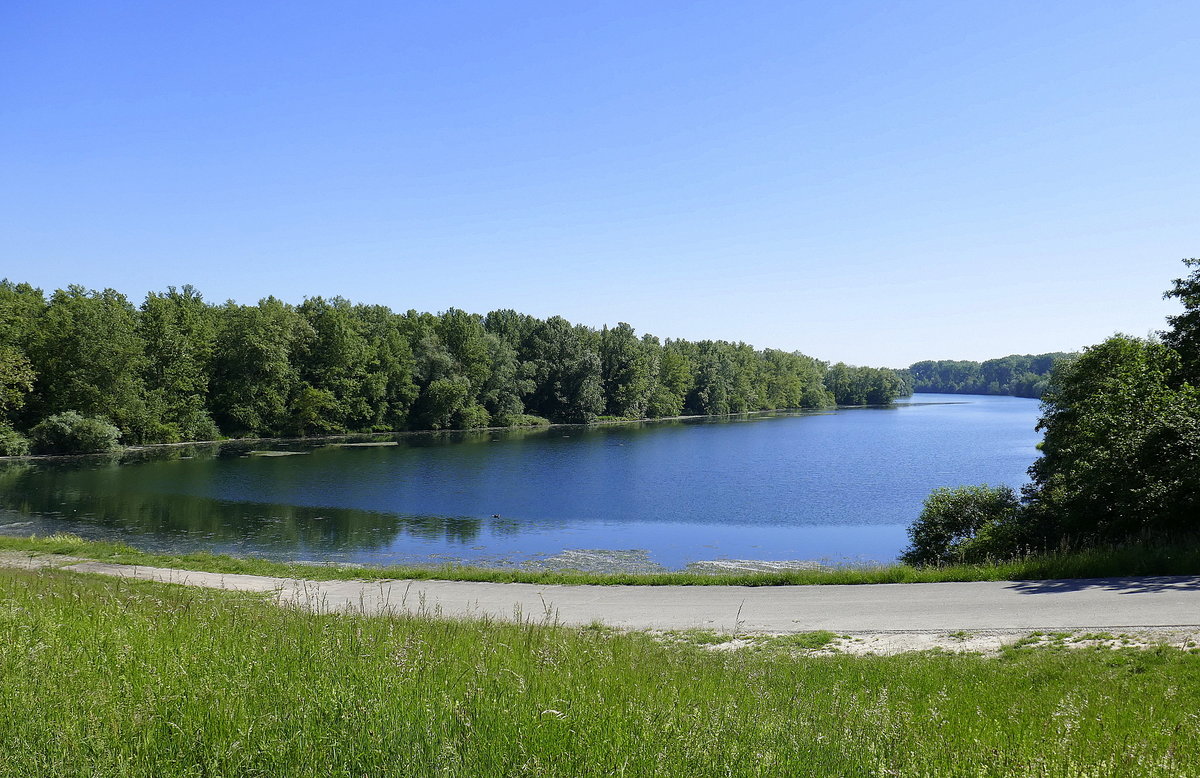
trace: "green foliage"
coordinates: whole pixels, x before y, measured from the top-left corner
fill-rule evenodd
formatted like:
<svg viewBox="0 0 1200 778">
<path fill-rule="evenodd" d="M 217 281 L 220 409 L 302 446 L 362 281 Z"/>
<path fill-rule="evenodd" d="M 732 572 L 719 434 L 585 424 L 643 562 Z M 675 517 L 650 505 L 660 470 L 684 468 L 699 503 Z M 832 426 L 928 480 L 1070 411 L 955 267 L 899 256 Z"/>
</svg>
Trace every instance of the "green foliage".
<svg viewBox="0 0 1200 778">
<path fill-rule="evenodd" d="M 119 449 L 120 430 L 103 419 L 83 416 L 75 411 L 67 411 L 62 413 L 51 415 L 32 428 L 30 434 L 33 450 L 40 454 L 82 454 L 107 452 Z"/>
<path fill-rule="evenodd" d="M 122 294 L 110 289 L 101 292 L 89 291 L 78 285 L 53 293 L 39 321 L 31 349 L 31 360 L 37 375 L 34 410 L 39 418 L 71 410 L 87 416 L 104 418 L 115 424 L 128 442 L 143 442 L 154 421 L 146 404 L 144 374 L 146 365 L 145 344 L 137 327 L 137 311 Z"/>
<path fill-rule="evenodd" d="M 1188 258 L 1182 260 L 1185 266 L 1192 270 L 1187 276 L 1172 281 L 1172 288 L 1165 293 L 1164 297 L 1168 299 L 1175 298 L 1181 302 L 1184 309 L 1182 313 L 1168 317 L 1169 330 L 1163 333 L 1164 342 L 1178 353 L 1180 358 L 1180 377 L 1195 386 L 1200 386 L 1200 258 Z"/>
<path fill-rule="evenodd" d="M 513 427 L 528 426 L 542 426 L 549 425 L 550 421 L 546 418 L 528 414 L 516 414 L 518 415 L 504 416 L 492 419 L 497 426 L 509 426 Z"/>
<path fill-rule="evenodd" d="M 454 427 L 458 429 L 474 429 L 488 426 L 492 417 L 484 406 L 474 403 L 469 403 L 458 409 L 454 417 Z"/>
<path fill-rule="evenodd" d="M 23 435 L 6 425 L 0 424 L 0 456 L 24 456 L 29 454 L 31 449 L 29 440 Z"/>
<path fill-rule="evenodd" d="M 171 286 L 165 294 L 148 293 L 138 318 L 138 330 L 145 344 L 146 362 L 146 400 L 156 425 L 147 439 L 151 441 L 210 440 L 220 435 L 208 409 L 210 376 L 216 343 L 216 315 L 192 286 L 186 284 L 181 290 Z"/>
<path fill-rule="evenodd" d="M 1029 492 L 1032 516 L 1044 524 L 1053 538 L 1084 544 L 1128 538 L 1143 533 L 1176 533 L 1196 530 L 1200 519 L 1200 392 L 1190 384 L 1175 384 L 1180 367 L 1179 353 L 1165 344 L 1123 336 L 1116 336 L 1088 349 L 1078 359 L 1056 370 L 1046 395 L 1039 428 L 1045 431 L 1041 457 L 1030 470 L 1034 482 Z"/>
<path fill-rule="evenodd" d="M 1011 557 L 1022 536 L 1019 526 L 1020 504 L 1016 494 L 1011 488 L 981 485 L 936 489 L 927 497 L 921 515 L 909 528 L 910 547 L 901 555 L 901 561 L 914 566 L 972 563 Z"/>
<path fill-rule="evenodd" d="M 606 399 L 605 414 L 626 418 L 640 418 L 646 415 L 649 403 L 652 379 L 650 354 L 642 341 L 637 338 L 631 326 L 621 321 L 615 328 L 603 328 L 600 334 L 600 350 L 603 388 Z"/>
<path fill-rule="evenodd" d="M 18 349 L 10 345 L 0 343 L 0 421 L 10 418 L 13 413 L 21 409 L 25 402 L 28 393 L 32 391 L 36 374 L 28 358 Z"/>
<path fill-rule="evenodd" d="M 826 371 L 824 384 L 827 391 L 838 405 L 876 405 L 889 403 L 897 397 L 911 394 L 912 389 L 907 374 L 903 372 L 884 368 L 857 367 L 838 362 Z"/>
<path fill-rule="evenodd" d="M 301 385 L 297 359 L 314 335 L 311 325 L 292 306 L 269 296 L 254 306 L 241 306 L 229 301 L 219 312 L 212 380 L 212 415 L 220 428 L 238 435 L 275 435 L 284 433 L 291 425 L 289 402 Z"/>
<path fill-rule="evenodd" d="M 1072 358 L 1074 354 L 1055 352 L 1038 355 L 1013 355 L 981 362 L 948 360 L 916 362 L 908 368 L 915 392 L 927 392 L 1000 395 L 1040 398 L 1046 390 L 1051 372 L 1060 361 Z"/>
<path fill-rule="evenodd" d="M 586 423 L 593 421 L 604 410 L 605 402 L 602 384 L 601 362 L 594 332 L 584 327 L 574 326 L 561 317 L 554 316 L 544 321 L 536 321 L 521 345 L 520 358 L 529 364 L 529 371 L 535 388 L 525 402 L 530 412 L 561 422 Z"/>
<path fill-rule="evenodd" d="M 982 556 L 1013 557 L 1033 548 L 1086 549 L 1147 539 L 1191 538 L 1200 528 L 1200 390 L 1195 383 L 1200 331 L 1200 259 L 1183 260 L 1194 271 L 1186 278 L 1176 279 L 1167 296 L 1181 299 L 1185 312 L 1169 318 L 1171 328 L 1158 340 L 1116 335 L 1070 359 L 1043 354 L 1054 365 L 1042 401 L 1040 458 L 1030 468 L 1031 483 L 1024 489 L 1020 506 L 1006 506 L 1002 517 L 978 520 L 959 510 L 947 494 L 935 493 L 911 533 L 915 543 L 904 559 L 918 564 L 977 559 Z M 995 383 L 1013 377 L 1011 373 L 995 375 Z M 914 368 L 919 387 L 927 376 Z"/>
<path fill-rule="evenodd" d="M 1193 703 L 1200 691 L 1200 656 L 1184 651 L 1015 649 L 999 657 L 944 655 L 794 657 L 788 650 L 708 651 L 633 634 L 550 624 L 311 613 L 276 606 L 255 595 L 93 579 L 57 572 L 0 571 L 0 743 L 0 774 L 7 776 L 112 776 L 168 778 L 201 775 L 290 776 L 867 776 L 1184 776 L 1200 761 L 1200 738 Z"/>
<path fill-rule="evenodd" d="M 408 427 L 410 410 L 419 392 L 414 379 L 414 360 L 412 347 L 404 332 L 401 318 L 384 306 L 360 306 L 354 307 L 354 315 L 361 333 L 368 343 L 369 368 L 364 386 L 364 393 L 372 412 L 371 430 L 399 430 Z"/>
<path fill-rule="evenodd" d="M 667 417 L 681 415 L 695 382 L 694 365 L 688 355 L 685 342 L 668 340 L 660 349 L 657 338 L 648 335 L 643 337 L 643 342 L 651 356 L 652 364 L 656 363 L 656 368 L 652 382 L 648 406 L 648 415 L 652 417 Z"/>
<path fill-rule="evenodd" d="M 116 423 L 127 443 L 175 442 L 234 437 L 300 436 L 410 429 L 460 429 L 518 424 L 523 417 L 586 424 L 603 417 L 629 419 L 823 407 L 842 402 L 885 402 L 910 391 L 897 371 L 843 367 L 851 378 L 848 393 L 839 400 L 827 387 L 827 365 L 805 355 L 722 341 L 659 340 L 624 323 L 597 331 L 554 316 L 544 320 L 506 309 L 483 317 L 453 308 L 437 315 L 354 304 L 342 298 L 311 297 L 296 306 L 269 296 L 254 305 L 210 305 L 191 285 L 148 294 L 139 309 L 115 291 L 94 292 L 73 285 L 45 299 L 40 290 L 0 281 L 0 423 L 25 432 L 50 414 L 73 410 Z"/>
</svg>

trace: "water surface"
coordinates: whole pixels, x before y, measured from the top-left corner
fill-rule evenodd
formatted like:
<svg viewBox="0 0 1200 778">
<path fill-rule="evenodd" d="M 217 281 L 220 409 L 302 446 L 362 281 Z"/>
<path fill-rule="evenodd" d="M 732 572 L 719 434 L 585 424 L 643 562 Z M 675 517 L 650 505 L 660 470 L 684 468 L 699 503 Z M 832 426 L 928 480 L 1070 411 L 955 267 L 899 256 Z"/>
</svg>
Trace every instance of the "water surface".
<svg viewBox="0 0 1200 778">
<path fill-rule="evenodd" d="M 680 568 L 697 561 L 718 559 L 889 561 L 905 546 L 905 531 L 934 487 L 981 483 L 1021 485 L 1035 456 L 1037 401 L 1022 398 L 919 394 L 893 406 L 600 426 L 374 437 L 390 446 L 337 446 L 326 442 L 217 445 L 162 449 L 146 454 L 0 465 L 0 532 L 46 532 L 65 530 L 96 538 L 115 538 L 139 547 L 259 554 L 278 559 L 379 564 L 457 561 L 502 565 L 595 566 L 598 558 L 631 569 Z M 247 455 L 252 447 L 301 452 L 291 456 Z M 578 550 L 625 551 L 596 556 Z"/>
</svg>

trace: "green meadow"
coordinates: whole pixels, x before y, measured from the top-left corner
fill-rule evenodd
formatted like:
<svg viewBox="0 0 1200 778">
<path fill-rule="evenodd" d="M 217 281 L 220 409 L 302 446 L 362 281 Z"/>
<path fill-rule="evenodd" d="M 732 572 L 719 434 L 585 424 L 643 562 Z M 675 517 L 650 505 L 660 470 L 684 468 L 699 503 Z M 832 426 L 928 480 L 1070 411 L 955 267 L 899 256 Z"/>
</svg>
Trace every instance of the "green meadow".
<svg viewBox="0 0 1200 778">
<path fill-rule="evenodd" d="M 1175 776 L 1200 774 L 1200 653 L 1177 649 L 1075 649 L 1019 645 L 994 656 L 923 653 L 886 657 L 822 655 L 830 639 L 823 632 L 740 651 L 707 651 L 703 640 L 676 640 L 530 621 L 522 624 L 300 612 L 242 594 L 98 578 L 58 571 L 0 570 L 0 773 L 4 776 L 630 776 L 951 776 Z"/>
</svg>

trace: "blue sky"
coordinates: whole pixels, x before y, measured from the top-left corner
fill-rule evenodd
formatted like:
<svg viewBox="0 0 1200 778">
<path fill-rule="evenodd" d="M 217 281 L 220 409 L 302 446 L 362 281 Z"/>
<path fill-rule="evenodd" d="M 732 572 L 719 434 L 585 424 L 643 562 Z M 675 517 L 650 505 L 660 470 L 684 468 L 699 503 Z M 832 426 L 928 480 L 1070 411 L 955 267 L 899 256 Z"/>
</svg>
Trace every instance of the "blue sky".
<svg viewBox="0 0 1200 778">
<path fill-rule="evenodd" d="M 0 275 L 52 289 L 71 283 L 120 289 L 139 302 L 145 291 L 192 282 L 211 300 L 338 295 L 404 310 L 511 308 L 596 325 L 625 321 L 661 336 L 739 340 L 857 363 L 902 366 L 922 358 L 974 358 L 1078 348 L 1120 330 L 1143 336 L 1178 306 L 1160 298 L 1185 256 L 1200 255 L 1200 61 L 1195 52 L 1200 3 L 771 2 L 429 3 L 330 2 L 80 3 L 44 1 L 0 5 Z"/>
</svg>

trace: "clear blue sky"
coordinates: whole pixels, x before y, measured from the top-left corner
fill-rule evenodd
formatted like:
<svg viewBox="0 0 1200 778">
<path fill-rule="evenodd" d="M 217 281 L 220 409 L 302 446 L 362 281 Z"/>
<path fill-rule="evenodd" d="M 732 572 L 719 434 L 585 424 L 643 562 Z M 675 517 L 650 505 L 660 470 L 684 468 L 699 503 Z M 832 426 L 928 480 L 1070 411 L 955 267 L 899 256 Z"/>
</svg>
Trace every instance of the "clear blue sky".
<svg viewBox="0 0 1200 778">
<path fill-rule="evenodd" d="M 11 0 L 0 5 L 0 275 L 52 289 L 71 283 L 120 289 L 139 302 L 146 291 L 192 282 L 212 301 L 340 295 L 404 310 L 511 308 L 596 325 L 625 321 L 661 336 L 740 340 L 858 363 L 902 366 L 921 358 L 973 358 L 1077 348 L 1120 330 L 1143 336 L 1177 306 L 1160 298 L 1185 256 L 1200 255 L 1200 2 L 639 2 L 563 3 L 64 2 Z"/>
</svg>

